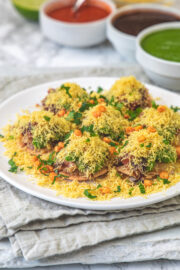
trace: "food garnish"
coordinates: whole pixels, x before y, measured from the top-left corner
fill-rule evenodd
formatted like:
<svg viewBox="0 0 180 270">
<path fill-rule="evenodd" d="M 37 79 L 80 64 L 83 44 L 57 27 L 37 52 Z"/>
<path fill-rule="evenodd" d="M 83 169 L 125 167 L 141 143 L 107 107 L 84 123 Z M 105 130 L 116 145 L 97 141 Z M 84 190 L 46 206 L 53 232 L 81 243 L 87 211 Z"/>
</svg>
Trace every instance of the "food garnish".
<svg viewBox="0 0 180 270">
<path fill-rule="evenodd" d="M 159 105 L 153 100 L 146 87 L 132 76 L 119 78 L 107 92 L 102 87 L 98 87 L 97 92 L 92 91 L 88 93 L 84 88 L 74 83 L 65 83 L 56 89 L 52 88 L 48 90 L 47 96 L 42 101 L 40 107 L 35 111 L 20 115 L 15 123 L 7 126 L 0 135 L 1 141 L 7 149 L 6 153 L 9 157 L 10 173 L 20 173 L 25 172 L 35 177 L 39 185 L 53 189 L 59 194 L 72 198 L 85 197 L 92 200 L 106 200 L 116 197 L 127 198 L 131 196 L 147 196 L 152 193 L 159 192 L 180 181 L 180 121 L 179 106 L 168 107 L 163 104 Z"/>
</svg>

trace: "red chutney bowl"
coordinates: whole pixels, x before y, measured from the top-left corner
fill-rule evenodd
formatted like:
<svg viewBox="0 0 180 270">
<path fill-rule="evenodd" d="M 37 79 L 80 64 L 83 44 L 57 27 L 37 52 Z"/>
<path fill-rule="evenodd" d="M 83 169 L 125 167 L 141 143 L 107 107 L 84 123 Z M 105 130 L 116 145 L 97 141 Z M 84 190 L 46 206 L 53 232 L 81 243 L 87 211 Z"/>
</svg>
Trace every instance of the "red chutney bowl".
<svg viewBox="0 0 180 270">
<path fill-rule="evenodd" d="M 98 44 L 102 42 L 106 39 L 106 22 L 108 18 L 115 9 L 115 5 L 113 4 L 111 0 L 89 0 L 83 4 L 81 8 L 74 15 L 72 8 L 75 2 L 74 0 L 53 0 L 47 2 L 41 7 L 40 14 L 40 23 L 43 34 L 50 39 L 58 43 L 66 46 L 75 47 L 85 47 L 92 46 Z"/>
</svg>

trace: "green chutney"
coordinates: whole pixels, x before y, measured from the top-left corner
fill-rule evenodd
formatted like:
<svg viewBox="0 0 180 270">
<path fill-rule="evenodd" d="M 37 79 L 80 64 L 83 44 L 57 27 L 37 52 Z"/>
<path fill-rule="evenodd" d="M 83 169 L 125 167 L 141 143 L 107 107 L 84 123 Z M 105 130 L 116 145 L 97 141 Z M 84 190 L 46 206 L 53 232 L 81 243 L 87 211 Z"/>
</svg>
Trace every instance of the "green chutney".
<svg viewBox="0 0 180 270">
<path fill-rule="evenodd" d="M 144 50 L 153 56 L 166 60 L 176 62 L 180 62 L 180 28 L 175 28 L 171 29 L 167 29 L 158 31 L 148 35 L 141 41 L 141 45 Z"/>
</svg>

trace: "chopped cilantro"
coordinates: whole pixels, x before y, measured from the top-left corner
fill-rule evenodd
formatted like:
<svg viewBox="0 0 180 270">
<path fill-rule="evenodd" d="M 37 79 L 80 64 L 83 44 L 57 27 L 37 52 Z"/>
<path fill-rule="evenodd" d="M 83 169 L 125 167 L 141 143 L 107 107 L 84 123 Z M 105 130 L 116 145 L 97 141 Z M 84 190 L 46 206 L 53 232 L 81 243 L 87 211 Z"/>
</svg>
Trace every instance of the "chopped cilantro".
<svg viewBox="0 0 180 270">
<path fill-rule="evenodd" d="M 94 125 L 92 124 L 89 126 L 83 126 L 81 129 L 82 133 L 86 132 L 85 131 L 90 133 L 91 138 L 92 137 L 96 135 L 93 129 L 94 129 Z"/>
<path fill-rule="evenodd" d="M 144 147 L 144 143 L 143 143 L 139 145 L 141 146 L 139 147 Z"/>
<path fill-rule="evenodd" d="M 89 103 L 89 107 L 93 107 L 98 104 L 97 98 L 96 97 L 92 97 L 91 95 L 90 100 L 93 100 L 94 101 L 93 105 L 92 103 Z"/>
<path fill-rule="evenodd" d="M 50 176 L 49 175 L 47 167 L 44 167 L 40 168 L 41 175 L 42 174 L 46 176 Z"/>
<path fill-rule="evenodd" d="M 157 153 L 157 160 L 160 162 L 164 163 L 168 163 L 175 162 L 176 160 L 176 155 L 175 153 L 171 148 L 164 146 L 164 148 L 160 151 Z"/>
<path fill-rule="evenodd" d="M 121 178 L 121 175 L 117 172 L 116 171 L 116 176 L 117 176 Z"/>
<path fill-rule="evenodd" d="M 35 148 L 37 149 L 41 149 L 45 147 L 44 142 L 40 141 L 40 138 L 39 137 L 35 137 L 35 139 L 34 137 L 32 142 Z"/>
<path fill-rule="evenodd" d="M 128 144 L 128 140 L 126 140 L 124 144 L 121 148 L 122 149 Z"/>
<path fill-rule="evenodd" d="M 160 106 L 159 105 L 158 106 L 154 100 L 152 102 L 152 107 L 156 109 Z"/>
<path fill-rule="evenodd" d="M 174 112 L 178 112 L 180 109 L 180 107 L 176 106 L 170 106 L 170 107 Z"/>
<path fill-rule="evenodd" d="M 26 168 L 32 169 L 34 167 L 30 166 Z"/>
<path fill-rule="evenodd" d="M 83 102 L 79 110 L 80 112 L 84 112 L 84 111 L 89 109 L 90 105 L 89 103 Z"/>
<path fill-rule="evenodd" d="M 100 95 L 99 98 L 103 98 L 104 99 L 107 104 L 108 102 L 107 98 L 103 95 Z"/>
<path fill-rule="evenodd" d="M 171 182 L 167 179 L 160 178 L 158 175 L 157 180 L 159 181 L 163 181 L 163 184 L 170 184 Z"/>
<path fill-rule="evenodd" d="M 115 102 L 114 97 L 113 95 L 108 103 L 112 106 L 114 107 L 121 112 L 122 116 L 123 114 L 121 110 L 124 105 L 123 103 Z"/>
<path fill-rule="evenodd" d="M 49 156 L 48 160 L 46 162 L 47 165 L 53 165 L 55 163 L 56 159 L 54 156 L 55 156 L 55 152 L 53 151 Z"/>
<path fill-rule="evenodd" d="M 64 139 L 66 140 L 69 139 L 69 138 L 73 132 L 72 130 L 68 133 L 67 133 Z"/>
<path fill-rule="evenodd" d="M 9 172 L 16 173 L 17 173 L 18 166 L 16 165 L 12 157 L 8 162 L 8 163 L 11 167 L 10 166 Z M 12 155 L 15 156 L 15 155 L 16 154 Z"/>
<path fill-rule="evenodd" d="M 64 104 L 63 107 L 67 112 L 69 110 L 71 105 L 69 104 Z"/>
<path fill-rule="evenodd" d="M 146 145 L 147 148 L 151 148 L 152 144 L 153 143 L 148 143 L 150 144 Z"/>
<path fill-rule="evenodd" d="M 122 141 L 123 140 L 125 136 L 123 135 L 125 135 L 124 132 L 125 131 L 121 131 L 119 135 L 119 140 Z"/>
<path fill-rule="evenodd" d="M 171 143 L 166 139 L 165 140 L 164 138 L 163 143 L 167 145 Z"/>
<path fill-rule="evenodd" d="M 93 107 L 97 105 L 98 103 L 97 98 L 95 97 L 90 97 L 90 100 L 93 100 L 95 102 L 93 104 L 88 101 L 89 102 L 83 102 L 79 110 L 81 112 L 85 112 L 83 111 L 90 109 L 88 108 Z"/>
<path fill-rule="evenodd" d="M 96 164 L 94 172 L 98 172 L 101 168 L 98 164 Z"/>
<path fill-rule="evenodd" d="M 66 156 L 65 159 L 67 161 L 73 161 L 74 160 L 73 157 L 70 156 Z"/>
<path fill-rule="evenodd" d="M 71 121 L 78 125 L 82 122 L 81 121 L 82 114 L 78 112 L 75 112 L 74 110 L 70 112 L 66 118 L 66 120 Z"/>
<path fill-rule="evenodd" d="M 49 155 L 48 160 L 42 160 L 39 154 L 37 157 L 39 159 L 40 163 L 40 165 L 38 167 L 39 170 L 43 165 L 50 165 L 50 166 L 54 164 L 56 160 L 55 156 L 54 158 L 55 152 L 54 151 Z"/>
<path fill-rule="evenodd" d="M 111 142 L 108 144 L 114 147 L 117 147 L 117 144 L 113 143 L 115 142 Z"/>
<path fill-rule="evenodd" d="M 117 190 L 113 192 L 118 193 L 121 191 L 121 187 L 119 186 L 117 186 Z"/>
<path fill-rule="evenodd" d="M 84 191 L 84 195 L 90 199 L 94 199 L 98 197 L 93 195 L 89 192 L 89 189 L 85 189 Z"/>
<path fill-rule="evenodd" d="M 155 161 L 151 161 L 150 163 L 149 161 L 147 168 L 146 166 L 146 170 L 150 172 L 151 171 L 152 171 L 155 165 Z"/>
<path fill-rule="evenodd" d="M 97 90 L 97 93 L 101 93 L 103 90 L 103 88 L 99 86 Z"/>
<path fill-rule="evenodd" d="M 69 138 L 73 132 L 72 130 L 68 133 L 67 133 L 64 139 L 65 142 L 65 146 L 67 146 L 69 142 Z"/>
<path fill-rule="evenodd" d="M 167 179 L 161 179 L 163 180 L 163 184 L 170 184 L 171 182 Z"/>
<path fill-rule="evenodd" d="M 59 174 L 56 176 L 58 177 L 62 178 L 60 177 L 67 178 L 69 177 L 67 175 Z"/>
<path fill-rule="evenodd" d="M 117 103 L 115 107 L 121 112 L 122 107 L 123 109 L 124 104 L 122 103 Z"/>
<path fill-rule="evenodd" d="M 4 138 L 5 137 L 1 134 L 0 133 L 0 138 Z"/>
<path fill-rule="evenodd" d="M 132 186 L 129 190 L 129 195 L 132 196 L 132 192 L 134 189 Z"/>
<path fill-rule="evenodd" d="M 70 87 L 66 86 L 63 84 L 62 86 L 61 84 L 61 89 L 64 89 L 65 90 L 67 95 L 71 98 L 72 98 L 72 95 L 69 93 Z"/>
<path fill-rule="evenodd" d="M 68 117 L 67 115 L 66 120 L 70 121 L 74 121 L 74 115 L 75 111 L 71 111 L 70 113 L 69 111 Z"/>
<path fill-rule="evenodd" d="M 90 142 L 90 139 L 88 138 L 87 137 L 86 142 Z"/>
<path fill-rule="evenodd" d="M 139 188 L 141 193 L 143 194 L 147 193 L 145 191 L 145 188 L 143 184 L 142 183 L 141 181 L 139 184 Z"/>
<path fill-rule="evenodd" d="M 113 95 L 110 100 L 109 99 L 108 104 L 114 107 L 119 111 L 121 112 L 122 115 L 122 111 L 121 110 L 124 105 L 125 104 L 121 103 L 115 101 Z"/>
<path fill-rule="evenodd" d="M 112 105 L 114 105 L 115 99 L 114 101 L 114 97 L 113 95 L 109 101 L 109 104 Z"/>
<path fill-rule="evenodd" d="M 97 184 L 99 185 L 95 188 L 98 189 L 103 186 L 101 184 Z"/>
<path fill-rule="evenodd" d="M 109 104 L 113 106 L 115 106 L 116 103 L 114 97 L 113 95 L 109 101 Z"/>
<path fill-rule="evenodd" d="M 49 122 L 51 118 L 47 116 L 44 116 L 44 119 L 48 122 Z"/>
<path fill-rule="evenodd" d="M 68 176 L 61 174 L 57 174 L 59 175 L 55 176 L 53 182 L 51 184 L 53 185 L 55 182 L 57 178 L 63 178 L 61 177 L 66 178 L 68 178 Z"/>
<path fill-rule="evenodd" d="M 57 176 L 55 176 L 52 183 L 51 183 L 53 186 L 56 180 Z"/>
<path fill-rule="evenodd" d="M 24 168 L 20 168 L 20 171 L 24 171 Z"/>
<path fill-rule="evenodd" d="M 14 136 L 10 135 L 8 139 L 10 140 L 14 139 Z"/>
<path fill-rule="evenodd" d="M 143 108 L 140 107 L 136 108 L 136 109 L 132 111 L 133 110 L 129 110 L 128 109 L 127 114 L 131 117 L 127 120 L 132 121 L 139 116 L 142 111 L 142 109 Z"/>
</svg>

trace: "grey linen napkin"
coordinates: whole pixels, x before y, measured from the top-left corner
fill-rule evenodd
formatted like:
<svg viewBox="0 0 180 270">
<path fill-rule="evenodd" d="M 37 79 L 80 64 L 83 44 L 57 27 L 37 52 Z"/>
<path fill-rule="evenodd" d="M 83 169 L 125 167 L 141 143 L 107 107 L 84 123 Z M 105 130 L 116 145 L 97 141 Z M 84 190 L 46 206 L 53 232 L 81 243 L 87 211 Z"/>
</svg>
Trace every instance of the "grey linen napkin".
<svg viewBox="0 0 180 270">
<path fill-rule="evenodd" d="M 85 263 L 89 264 L 149 260 L 160 258 L 173 259 L 180 260 L 180 198 L 179 196 L 170 200 L 144 208 L 125 211 L 94 211 L 75 209 L 58 205 L 36 198 L 18 190 L 7 183 L 0 178 L 0 267 L 28 267 L 32 266 L 60 264 Z M 27 71 L 20 75 L 10 76 L 0 78 L 0 100 L 3 100 L 11 94 L 33 85 L 44 82 L 64 78 L 82 76 L 119 76 L 133 74 L 143 81 L 148 81 L 139 67 L 133 66 L 126 68 L 111 68 L 107 69 L 95 68 L 81 70 L 80 68 L 55 70 Z"/>
</svg>

